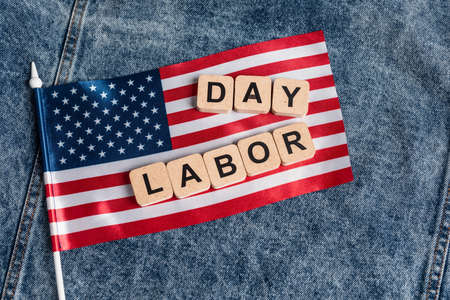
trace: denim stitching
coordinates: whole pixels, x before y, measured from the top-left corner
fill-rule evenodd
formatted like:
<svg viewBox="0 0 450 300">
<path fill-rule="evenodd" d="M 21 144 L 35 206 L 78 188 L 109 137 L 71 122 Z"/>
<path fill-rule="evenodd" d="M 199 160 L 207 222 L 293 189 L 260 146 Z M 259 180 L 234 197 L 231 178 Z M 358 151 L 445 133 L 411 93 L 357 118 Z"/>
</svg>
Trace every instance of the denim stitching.
<svg viewBox="0 0 450 300">
<path fill-rule="evenodd" d="M 65 83 L 66 81 L 67 83 L 70 72 L 68 71 L 71 70 L 76 49 L 80 31 L 81 26 L 85 11 L 87 4 L 88 1 L 85 1 L 85 3 L 83 5 L 80 16 L 78 22 L 77 28 L 76 30 L 76 34 L 74 38 L 73 47 L 69 64 L 64 81 Z"/>
<path fill-rule="evenodd" d="M 443 259 L 442 258 L 441 268 L 440 268 L 438 280 L 437 285 L 437 291 L 435 299 L 437 299 L 438 294 L 439 295 L 442 282 L 442 278 L 445 264 L 445 260 Z M 447 227 L 447 232 L 446 241 L 447 245 L 449 242 L 449 235 L 450 233 Z M 448 244 L 447 247 L 444 248 L 444 251 L 443 258 L 445 258 L 447 254 L 448 248 Z M 448 193 L 447 195 L 447 201 L 448 199 Z"/>
<path fill-rule="evenodd" d="M 23 227 L 26 220 L 26 216 L 31 198 L 31 192 L 34 186 L 38 185 L 38 194 L 32 198 L 38 201 L 41 195 L 42 181 L 42 177 L 36 175 L 39 173 L 37 170 L 39 166 L 40 162 L 39 156 L 41 155 L 40 146 L 38 145 L 34 162 L 32 176 L 30 181 L 19 227 L 16 236 L 16 240 L 8 269 L 8 272 L 5 281 L 4 288 L 1 299 L 5 299 L 8 283 L 12 277 L 12 273 L 16 273 L 11 291 L 11 297 L 14 298 L 19 279 L 28 243 L 29 236 L 34 217 L 38 204 L 36 203 L 29 219 L 29 223 L 22 245 L 20 237 L 24 229 Z M 67 59 L 67 53 L 70 46 L 69 44 L 72 33 L 74 21 L 77 15 L 79 0 L 75 0 L 67 33 L 67 36 L 65 40 L 63 50 L 55 78 L 54 84 L 58 84 L 61 74 L 62 76 L 64 64 Z M 88 0 L 84 2 L 78 24 L 74 43 L 72 45 L 72 52 L 69 67 L 66 71 L 65 81 L 67 81 L 70 72 L 78 38 L 78 34 L 81 26 L 81 21 L 84 15 Z M 16 261 L 18 249 L 21 245 L 23 247 L 20 260 Z M 18 270 L 13 270 L 14 266 L 18 263 Z"/>
<path fill-rule="evenodd" d="M 27 248 L 29 237 L 29 236 L 33 222 L 35 213 L 38 206 L 36 202 L 30 217 L 30 222 L 28 226 L 27 231 L 25 235 L 24 246 L 22 250 L 22 253 L 19 266 L 18 265 L 18 270 L 17 275 L 15 278 L 12 289 L 12 297 L 14 297 L 18 282 L 20 277 L 20 273 L 23 263 L 25 257 L 25 253 Z M 42 183 L 41 176 L 38 176 L 39 180 L 38 193 L 35 199 L 39 200 L 40 195 L 41 193 Z"/>
<path fill-rule="evenodd" d="M 65 60 L 66 60 L 67 50 L 69 46 L 69 41 L 71 36 L 72 30 L 73 25 L 78 7 L 78 0 L 75 0 L 73 8 L 73 12 L 72 12 L 69 26 L 67 31 L 67 35 L 64 44 L 63 50 L 59 64 L 59 65 L 56 76 L 54 82 L 55 85 L 59 83 L 59 78 L 63 71 L 62 70 Z"/>
<path fill-rule="evenodd" d="M 34 184 L 37 172 L 36 171 L 36 163 L 33 168 L 32 175 L 27 191 L 27 194 L 23 209 L 21 218 L 16 236 L 16 240 L 8 269 L 7 276 L 6 276 L 4 285 L 1 299 L 6 299 L 6 294 L 8 283 L 12 275 L 12 273 L 16 260 L 17 252 L 20 244 L 17 242 L 19 241 L 25 219 L 24 215 L 26 212 L 29 205 L 31 195 L 31 191 Z M 39 157 L 39 150 L 37 154 Z M 36 157 L 35 161 L 39 158 Z M 21 272 L 16 272 L 19 273 Z"/>
<path fill-rule="evenodd" d="M 449 240 L 449 228 L 445 223 L 447 222 L 446 219 L 448 203 L 448 198 L 450 190 L 449 186 L 447 190 L 447 195 L 442 211 L 439 233 L 437 237 L 436 242 L 433 259 L 429 272 L 428 285 L 426 293 L 426 300 L 430 299 L 430 294 L 434 294 L 434 299 L 438 299 L 440 290 L 442 277 L 445 264 L 444 258 L 446 257 L 448 248 Z M 444 242 L 443 253 L 439 254 L 439 247 L 442 241 Z M 433 279 L 433 275 L 436 275 L 436 268 L 439 264 L 440 261 L 439 273 L 437 274 L 437 278 Z"/>
</svg>

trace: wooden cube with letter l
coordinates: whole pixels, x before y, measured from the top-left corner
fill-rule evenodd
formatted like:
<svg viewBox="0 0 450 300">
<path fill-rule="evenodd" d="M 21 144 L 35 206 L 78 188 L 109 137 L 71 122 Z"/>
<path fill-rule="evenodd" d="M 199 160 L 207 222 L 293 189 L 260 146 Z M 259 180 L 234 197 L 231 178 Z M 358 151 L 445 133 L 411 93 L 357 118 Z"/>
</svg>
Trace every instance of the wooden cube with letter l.
<svg viewBox="0 0 450 300">
<path fill-rule="evenodd" d="M 161 162 L 158 162 L 153 164 L 139 168 L 130 171 L 129 176 L 132 187 L 137 203 L 141 206 L 143 206 L 169 199 L 173 196 L 173 190 L 165 164 Z"/>
</svg>

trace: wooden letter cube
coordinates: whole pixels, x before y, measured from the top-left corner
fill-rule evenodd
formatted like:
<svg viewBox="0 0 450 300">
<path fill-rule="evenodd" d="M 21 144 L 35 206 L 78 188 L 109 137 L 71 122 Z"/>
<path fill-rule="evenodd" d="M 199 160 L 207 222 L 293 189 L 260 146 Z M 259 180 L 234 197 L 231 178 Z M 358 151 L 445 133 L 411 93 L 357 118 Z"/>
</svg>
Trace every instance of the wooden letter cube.
<svg viewBox="0 0 450 300">
<path fill-rule="evenodd" d="M 232 144 L 204 153 L 203 157 L 213 188 L 217 189 L 223 187 L 242 181 L 246 178 L 246 171 L 244 166 L 237 145 Z"/>
<path fill-rule="evenodd" d="M 236 77 L 235 82 L 235 87 L 234 106 L 235 110 L 239 112 L 254 113 L 267 113 L 270 111 L 271 103 L 271 95 L 272 83 L 270 77 L 256 76 L 245 76 L 241 75 Z"/>
<path fill-rule="evenodd" d="M 182 198 L 208 190 L 210 187 L 210 180 L 203 160 L 201 154 L 193 154 L 169 162 L 167 164 L 167 168 L 174 192 L 177 198 Z"/>
<path fill-rule="evenodd" d="M 309 90 L 309 82 L 304 80 L 289 79 L 283 78 L 278 78 L 274 80 L 272 103 L 272 112 L 277 115 L 298 117 L 302 117 L 306 115 L 308 110 Z"/>
<path fill-rule="evenodd" d="M 315 153 L 315 148 L 308 128 L 305 123 L 297 123 L 273 130 L 273 136 L 278 149 L 279 154 L 283 165 L 289 165 L 301 161 L 312 158 Z"/>
<path fill-rule="evenodd" d="M 237 144 L 247 172 L 248 176 L 254 176 L 278 168 L 280 165 L 280 159 L 272 135 L 267 132 L 239 140 Z"/>
<path fill-rule="evenodd" d="M 234 80 L 231 76 L 209 75 L 200 75 L 198 80 L 197 99 L 197 109 L 202 112 L 217 113 L 227 113 L 231 111 L 233 106 L 234 84 Z"/>
<path fill-rule="evenodd" d="M 153 164 L 139 168 L 130 171 L 129 176 L 136 200 L 139 205 L 143 206 L 169 199 L 173 196 L 173 191 L 167 170 L 165 164 L 161 162 L 158 162 Z"/>
</svg>

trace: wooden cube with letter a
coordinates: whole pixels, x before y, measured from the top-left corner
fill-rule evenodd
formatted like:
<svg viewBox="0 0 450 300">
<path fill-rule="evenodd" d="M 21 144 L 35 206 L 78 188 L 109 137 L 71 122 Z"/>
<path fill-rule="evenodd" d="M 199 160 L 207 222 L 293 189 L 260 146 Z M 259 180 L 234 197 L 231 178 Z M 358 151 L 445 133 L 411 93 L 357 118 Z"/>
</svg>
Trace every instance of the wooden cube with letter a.
<svg viewBox="0 0 450 300">
<path fill-rule="evenodd" d="M 210 187 L 210 180 L 203 160 L 201 154 L 193 154 L 169 162 L 167 164 L 167 168 L 174 192 L 175 196 L 178 198 L 182 198 L 208 190 Z"/>
<path fill-rule="evenodd" d="M 202 112 L 217 113 L 227 113 L 231 111 L 233 106 L 234 86 L 234 80 L 231 76 L 211 75 L 200 75 L 198 80 L 197 91 L 197 109 Z"/>
<path fill-rule="evenodd" d="M 272 82 L 270 77 L 258 76 L 245 76 L 241 75 L 236 77 L 235 82 L 234 107 L 236 111 L 246 113 L 267 113 L 270 111 L 271 103 L 271 98 Z"/>
<path fill-rule="evenodd" d="M 169 199 L 173 196 L 173 191 L 167 170 L 165 164 L 161 162 L 158 162 L 153 164 L 130 171 L 129 176 L 134 194 L 137 202 L 141 206 L 143 206 Z"/>
<path fill-rule="evenodd" d="M 269 132 L 264 133 L 239 140 L 237 144 L 248 175 L 248 176 L 252 176 L 276 169 L 280 166 L 280 158 L 272 136 Z"/>
<path fill-rule="evenodd" d="M 278 78 L 274 80 L 272 100 L 272 112 L 277 115 L 298 117 L 302 117 L 306 115 L 308 110 L 309 90 L 309 82 L 304 80 L 291 79 L 283 78 Z"/>
<path fill-rule="evenodd" d="M 308 127 L 305 123 L 300 122 L 279 128 L 273 131 L 273 136 L 279 152 L 281 159 L 283 165 L 288 165 L 308 159 L 312 158 L 315 153 L 315 149 Z"/>
<path fill-rule="evenodd" d="M 212 185 L 215 189 L 227 186 L 244 180 L 247 174 L 237 146 L 233 144 L 206 152 L 203 157 Z"/>
</svg>

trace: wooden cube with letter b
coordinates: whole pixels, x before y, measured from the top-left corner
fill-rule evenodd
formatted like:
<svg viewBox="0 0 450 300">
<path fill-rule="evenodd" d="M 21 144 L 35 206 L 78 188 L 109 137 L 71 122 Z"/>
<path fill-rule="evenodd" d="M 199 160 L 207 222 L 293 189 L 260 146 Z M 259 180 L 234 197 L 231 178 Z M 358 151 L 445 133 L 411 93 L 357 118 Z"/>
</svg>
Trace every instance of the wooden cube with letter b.
<svg viewBox="0 0 450 300">
<path fill-rule="evenodd" d="M 153 164 L 130 171 L 129 176 L 134 194 L 137 202 L 141 206 L 143 206 L 169 199 L 173 196 L 173 191 L 167 170 L 165 164 L 161 162 L 158 162 Z"/>
<path fill-rule="evenodd" d="M 233 106 L 234 88 L 234 80 L 231 76 L 211 75 L 200 75 L 198 80 L 197 91 L 197 107 L 199 111 L 213 113 L 227 113 L 231 111 Z"/>
<path fill-rule="evenodd" d="M 178 198 L 182 198 L 208 190 L 210 187 L 210 181 L 202 156 L 199 154 L 193 154 L 168 162 L 167 164 L 167 168 L 174 192 L 175 196 Z"/>
<path fill-rule="evenodd" d="M 215 189 L 227 186 L 242 181 L 246 178 L 246 171 L 237 146 L 232 144 L 206 152 L 203 157 L 212 185 Z"/>
<path fill-rule="evenodd" d="M 290 125 L 275 129 L 273 132 L 273 136 L 279 152 L 281 159 L 283 165 L 289 165 L 301 161 L 312 158 L 315 153 L 315 149 L 308 127 L 305 123 L 299 122 L 301 123 L 295 123 Z"/>
</svg>

